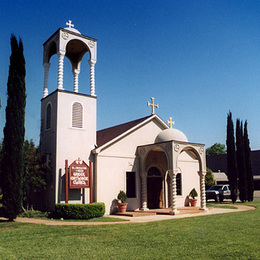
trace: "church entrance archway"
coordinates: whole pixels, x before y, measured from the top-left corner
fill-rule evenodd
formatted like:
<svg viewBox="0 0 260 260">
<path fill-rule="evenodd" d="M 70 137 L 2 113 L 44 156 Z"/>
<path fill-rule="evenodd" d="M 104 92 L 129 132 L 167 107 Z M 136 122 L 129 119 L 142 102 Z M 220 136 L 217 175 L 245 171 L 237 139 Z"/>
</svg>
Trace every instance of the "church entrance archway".
<svg viewBox="0 0 260 260">
<path fill-rule="evenodd" d="M 156 167 L 152 167 L 148 170 L 147 177 L 147 198 L 148 208 L 151 209 L 157 209 L 162 207 L 163 201 L 163 196 L 162 183 L 163 181 L 162 176 L 160 170 Z"/>
</svg>

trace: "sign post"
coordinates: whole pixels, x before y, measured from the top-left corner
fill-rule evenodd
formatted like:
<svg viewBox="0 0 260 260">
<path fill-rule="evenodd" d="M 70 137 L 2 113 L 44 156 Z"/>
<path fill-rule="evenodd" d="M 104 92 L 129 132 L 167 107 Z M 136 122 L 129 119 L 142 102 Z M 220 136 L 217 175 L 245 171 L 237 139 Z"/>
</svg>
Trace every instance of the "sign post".
<svg viewBox="0 0 260 260">
<path fill-rule="evenodd" d="M 68 203 L 68 188 L 69 190 L 68 180 L 69 176 L 68 175 L 68 160 L 65 160 L 65 203 Z"/>
<path fill-rule="evenodd" d="M 90 203 L 93 203 L 93 194 L 92 189 L 93 189 L 92 174 L 92 161 L 89 161 L 89 165 L 90 171 L 89 175 L 90 189 Z"/>
</svg>

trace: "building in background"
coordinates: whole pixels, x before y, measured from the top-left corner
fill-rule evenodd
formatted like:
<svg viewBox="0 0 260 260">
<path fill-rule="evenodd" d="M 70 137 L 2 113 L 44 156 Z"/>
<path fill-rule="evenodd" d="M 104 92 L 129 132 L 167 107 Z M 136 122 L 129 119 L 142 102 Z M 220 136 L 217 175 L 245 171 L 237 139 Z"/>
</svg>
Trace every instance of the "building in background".
<svg viewBox="0 0 260 260">
<path fill-rule="evenodd" d="M 220 155 L 215 155 L 207 156 L 206 159 L 207 163 L 207 167 L 213 171 L 214 177 L 216 173 L 218 183 L 228 183 L 226 175 L 227 171 L 227 155 L 225 154 L 218 154 Z M 256 151 L 251 151 L 251 160 L 254 177 L 254 186 L 255 190 L 260 190 L 260 150 L 254 150 Z M 222 175 L 217 174 L 221 171 Z M 225 173 L 225 175 L 222 174 Z"/>
</svg>

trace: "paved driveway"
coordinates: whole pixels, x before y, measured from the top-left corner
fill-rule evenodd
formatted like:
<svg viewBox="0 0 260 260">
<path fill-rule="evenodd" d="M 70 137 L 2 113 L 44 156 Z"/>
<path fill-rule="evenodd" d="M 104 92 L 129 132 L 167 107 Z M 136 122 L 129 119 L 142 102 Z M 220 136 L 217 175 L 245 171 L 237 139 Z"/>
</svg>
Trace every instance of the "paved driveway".
<svg viewBox="0 0 260 260">
<path fill-rule="evenodd" d="M 260 190 L 256 190 L 258 191 L 254 191 L 254 200 L 260 200 Z"/>
</svg>

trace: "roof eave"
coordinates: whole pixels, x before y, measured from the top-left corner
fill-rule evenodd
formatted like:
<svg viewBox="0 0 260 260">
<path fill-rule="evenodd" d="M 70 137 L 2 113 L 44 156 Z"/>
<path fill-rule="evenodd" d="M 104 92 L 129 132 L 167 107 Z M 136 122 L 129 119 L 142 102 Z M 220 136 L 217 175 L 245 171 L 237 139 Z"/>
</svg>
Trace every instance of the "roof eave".
<svg viewBox="0 0 260 260">
<path fill-rule="evenodd" d="M 97 148 L 92 150 L 93 154 L 97 154 L 99 153 L 107 147 L 121 139 L 125 136 L 132 132 L 141 126 L 146 124 L 154 119 L 158 121 L 165 129 L 169 128 L 168 125 L 157 115 L 155 114 L 143 121 L 121 134 L 104 144 Z"/>
</svg>

